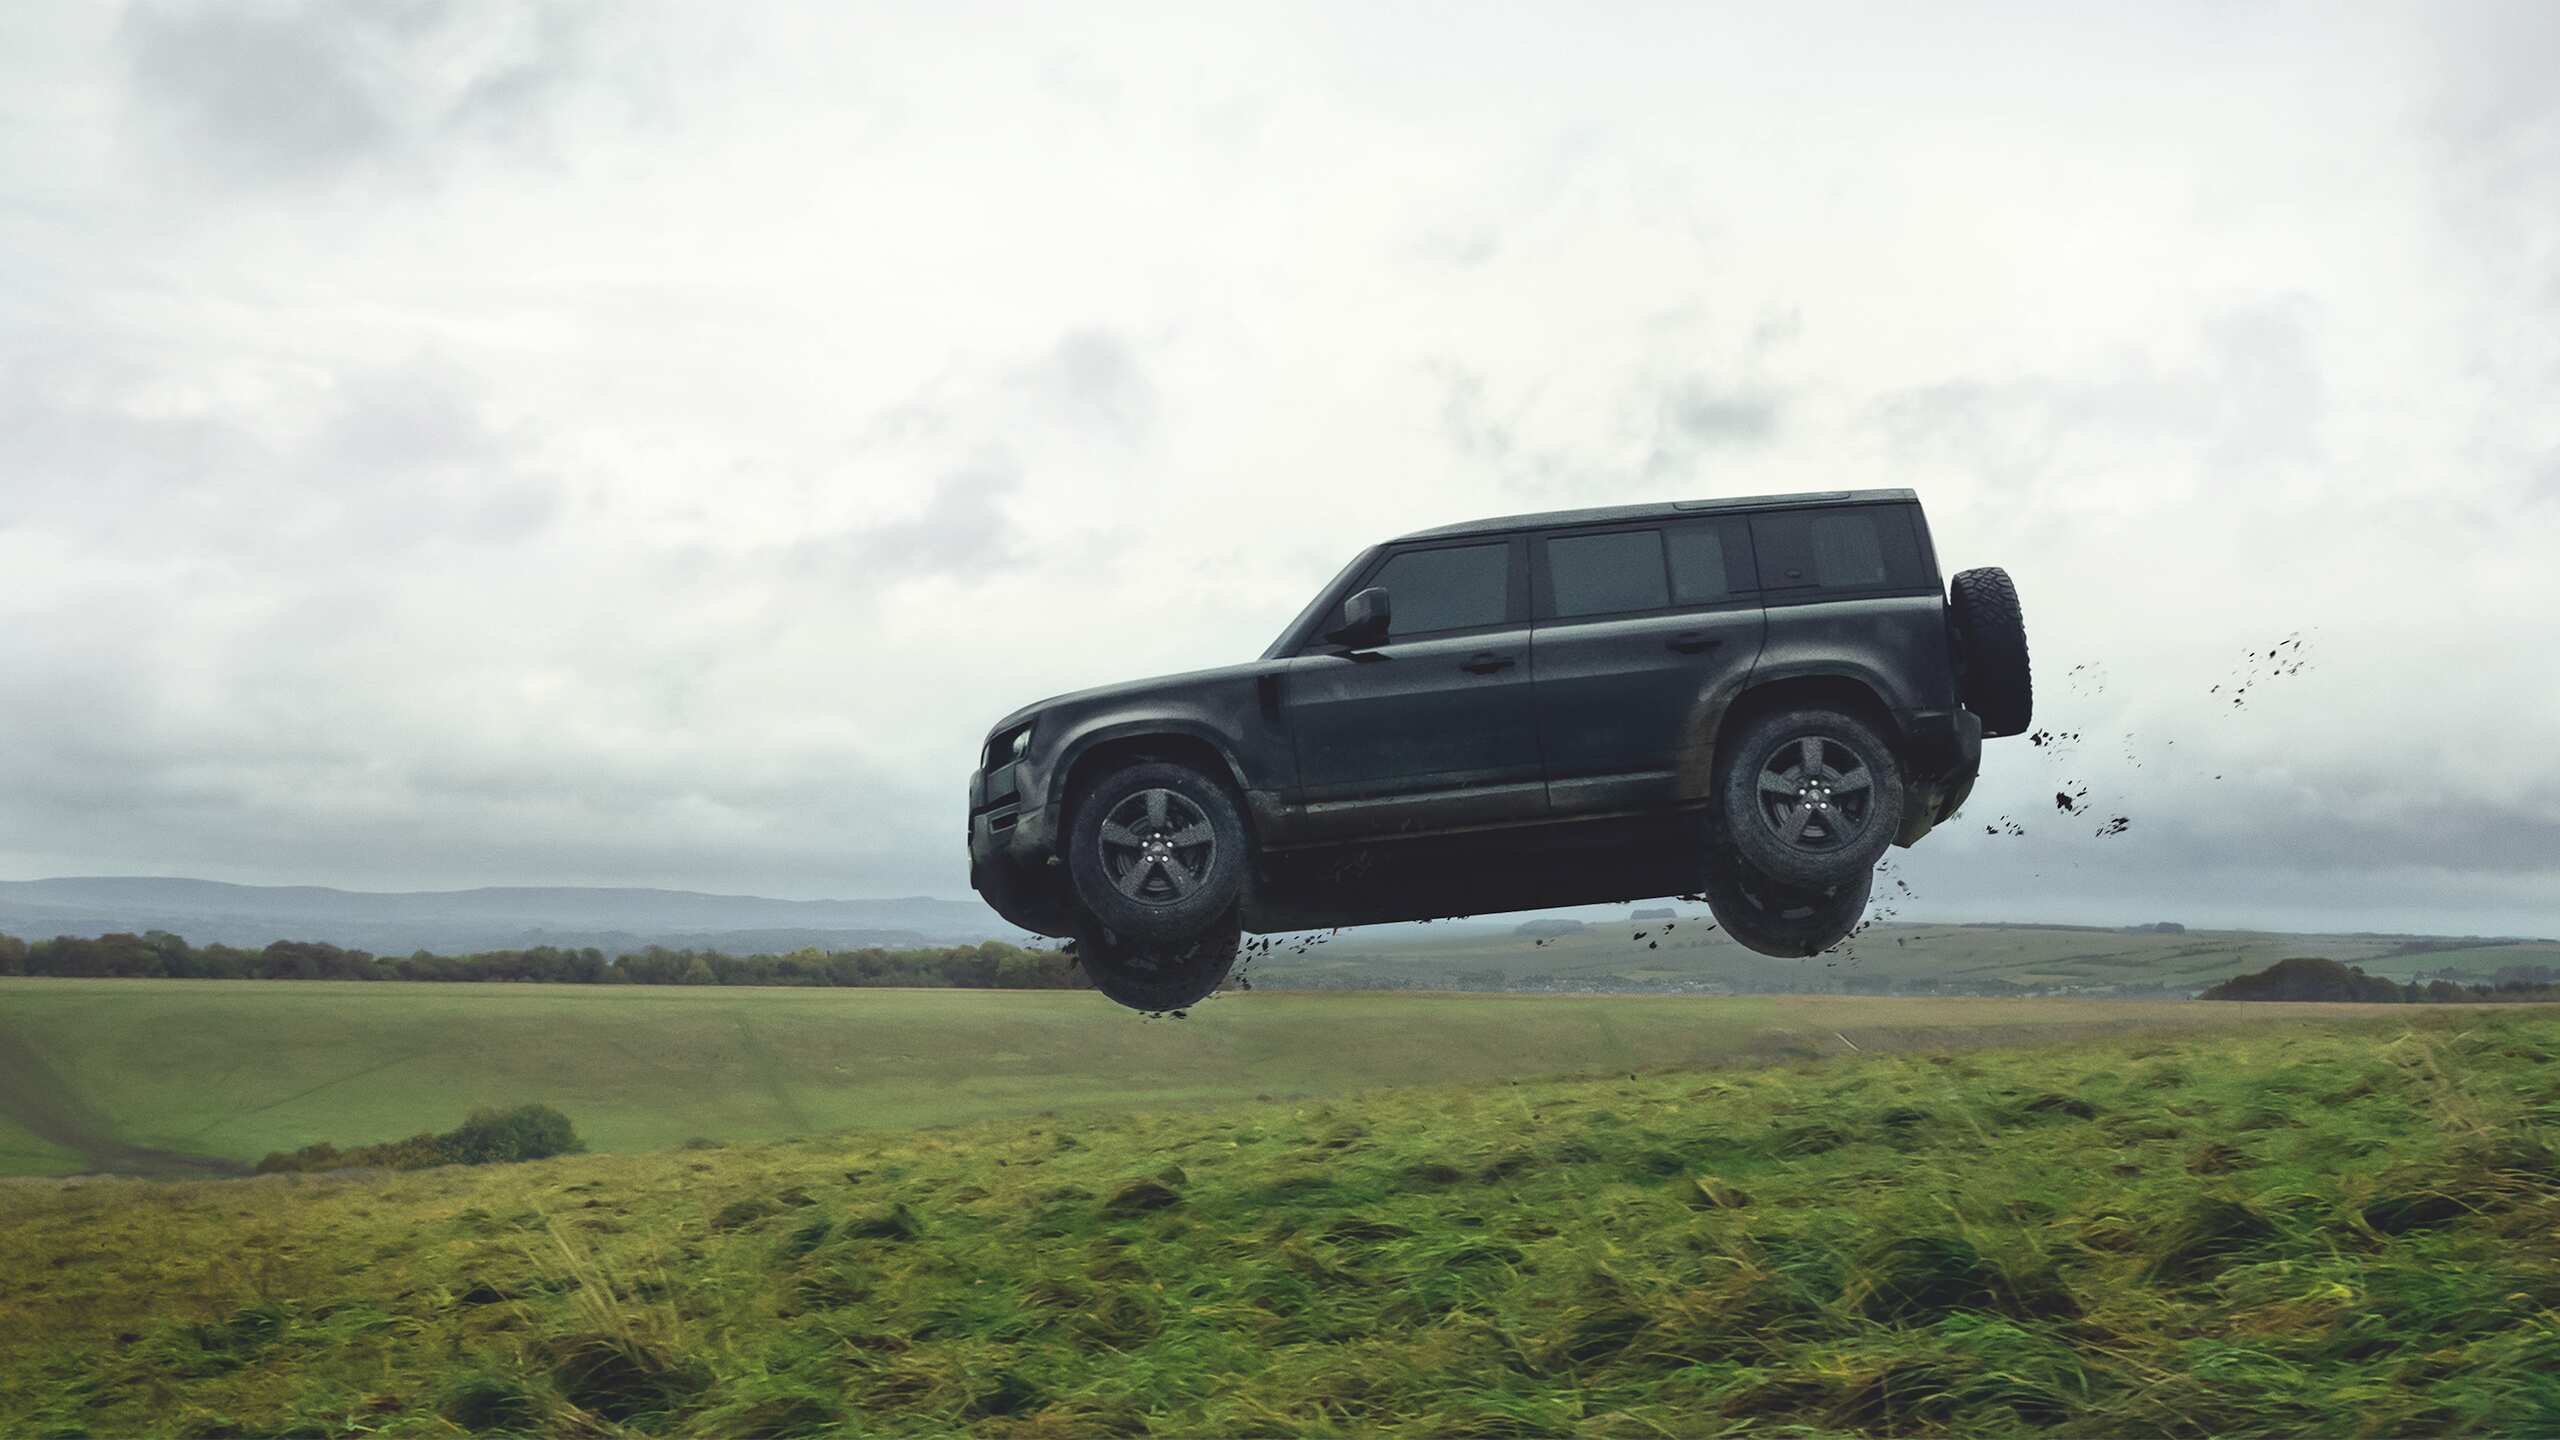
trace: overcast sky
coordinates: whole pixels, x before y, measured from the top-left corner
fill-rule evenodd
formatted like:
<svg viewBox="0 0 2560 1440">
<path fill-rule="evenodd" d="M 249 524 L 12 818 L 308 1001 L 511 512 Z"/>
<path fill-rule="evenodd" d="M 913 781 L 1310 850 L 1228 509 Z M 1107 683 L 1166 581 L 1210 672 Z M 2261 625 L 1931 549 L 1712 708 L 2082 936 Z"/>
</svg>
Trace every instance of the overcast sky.
<svg viewBox="0 0 2560 1440">
<path fill-rule="evenodd" d="M 1898 861 L 1917 917 L 2196 921 L 2554 934 L 2560 920 L 2560 5 L 1608 6 L 1076 7 L 24 3 L 0 9 L 0 878 L 131 872 L 378 888 L 605 882 L 811 896 L 966 894 L 962 786 L 987 725 L 1024 700 L 1088 684 L 1250 658 L 1357 546 L 1410 528 L 1523 509 L 1855 485 L 1918 487 L 1948 566 L 2007 565 L 2026 599 L 2045 724 L 2081 733 L 2076 751 L 1996 743 L 1966 817 Z M 2306 665 L 2224 703 L 2249 654 L 2299 631 Z M 2127 833 L 2054 812 L 2066 781 Z"/>
</svg>

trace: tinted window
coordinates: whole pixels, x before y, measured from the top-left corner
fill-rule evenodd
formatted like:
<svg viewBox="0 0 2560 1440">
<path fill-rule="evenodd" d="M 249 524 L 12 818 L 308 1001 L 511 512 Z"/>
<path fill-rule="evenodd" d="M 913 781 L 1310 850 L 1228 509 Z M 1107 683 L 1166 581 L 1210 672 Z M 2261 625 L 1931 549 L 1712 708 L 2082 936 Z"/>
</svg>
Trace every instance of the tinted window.
<svg viewBox="0 0 2560 1440">
<path fill-rule="evenodd" d="M 1669 602 L 1660 532 L 1651 530 L 1549 539 L 1546 546 L 1554 613 L 1559 618 L 1664 608 Z"/>
<path fill-rule="evenodd" d="M 1815 583 L 1826 588 L 1879 586 L 1887 583 L 1887 572 L 1876 517 L 1872 512 L 1846 511 L 1812 516 L 1809 526 Z"/>
<path fill-rule="evenodd" d="M 1674 602 L 1682 605 L 1705 604 L 1728 598 L 1739 589 L 1748 588 L 1734 584 L 1733 567 L 1728 564 L 1727 537 L 1730 527 L 1720 525 L 1688 527 L 1665 532 Z"/>
<path fill-rule="evenodd" d="M 1390 594 L 1390 637 L 1498 624 L 1508 619 L 1509 545 L 1505 542 L 1479 546 L 1406 552 L 1391 558 L 1367 584 L 1386 588 Z"/>
<path fill-rule="evenodd" d="M 1869 591 L 1920 587 L 1930 582 L 1910 517 L 1903 507 L 1865 506 L 1754 516 L 1751 522 L 1761 585 L 1769 590 L 1806 589 Z"/>
</svg>

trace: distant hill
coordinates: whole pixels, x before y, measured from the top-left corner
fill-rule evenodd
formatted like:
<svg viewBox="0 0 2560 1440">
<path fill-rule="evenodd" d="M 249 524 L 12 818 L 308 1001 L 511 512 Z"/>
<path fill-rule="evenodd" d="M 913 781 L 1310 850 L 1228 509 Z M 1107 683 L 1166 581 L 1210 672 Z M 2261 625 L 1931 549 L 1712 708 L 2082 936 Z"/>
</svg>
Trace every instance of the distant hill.
<svg viewBox="0 0 2560 1440">
<path fill-rule="evenodd" d="M 2286 957 L 2265 970 L 2224 980 L 2202 991 L 2198 999 L 2220 1001 L 2282 1001 L 2395 1003 L 2405 999 L 2403 987 L 2327 957 Z"/>
<path fill-rule="evenodd" d="M 914 897 L 803 901 L 628 887 L 488 887 L 457 891 L 367 892 L 303 886 L 265 887 L 174 877 L 69 877 L 0 883 L 0 932 L 29 938 L 162 929 L 196 942 L 259 946 L 281 939 L 322 941 L 385 955 L 423 949 L 458 952 L 543 944 L 625 953 L 652 944 L 736 951 L 916 945 L 1014 938 L 1021 934 L 978 902 Z"/>
</svg>

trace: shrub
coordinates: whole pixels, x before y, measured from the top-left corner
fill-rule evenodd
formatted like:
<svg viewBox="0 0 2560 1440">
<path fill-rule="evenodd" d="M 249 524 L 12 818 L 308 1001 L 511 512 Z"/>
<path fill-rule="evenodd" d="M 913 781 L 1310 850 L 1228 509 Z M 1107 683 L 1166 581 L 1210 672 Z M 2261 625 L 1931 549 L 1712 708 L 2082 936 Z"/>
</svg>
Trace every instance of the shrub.
<svg viewBox="0 0 2560 1440">
<path fill-rule="evenodd" d="M 531 1104 L 504 1111 L 485 1109 L 473 1111 L 462 1126 L 444 1138 L 454 1162 L 467 1164 L 495 1163 L 545 1158 L 582 1149 L 570 1120 L 558 1110 L 544 1104 Z"/>
<path fill-rule="evenodd" d="M 480 1109 L 472 1112 L 461 1127 L 441 1135 L 428 1133 L 342 1151 L 325 1140 L 292 1152 L 271 1152 L 257 1164 L 258 1173 L 307 1172 L 347 1168 L 422 1169 L 451 1164 L 488 1164 L 537 1159 L 584 1150 L 567 1116 L 547 1105 L 531 1104 L 508 1110 Z"/>
</svg>

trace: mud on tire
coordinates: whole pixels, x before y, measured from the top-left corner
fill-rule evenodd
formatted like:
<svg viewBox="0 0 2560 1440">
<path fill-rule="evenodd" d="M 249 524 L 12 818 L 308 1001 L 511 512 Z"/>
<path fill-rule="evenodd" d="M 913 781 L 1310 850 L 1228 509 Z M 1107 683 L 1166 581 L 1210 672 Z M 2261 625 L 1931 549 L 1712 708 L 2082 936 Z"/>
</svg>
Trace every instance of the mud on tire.
<svg viewBox="0 0 2560 1440">
<path fill-rule="evenodd" d="M 1803 958 L 1818 954 L 1845 938 L 1863 918 L 1874 879 L 1871 870 L 1829 894 L 1780 886 L 1752 872 L 1728 853 L 1716 857 L 1710 864 L 1704 887 L 1711 911 L 1727 935 L 1755 953 L 1782 958 Z"/>
<path fill-rule="evenodd" d="M 1986 739 L 2024 734 L 2032 724 L 2033 706 L 2031 668 L 2021 605 L 2013 581 L 2003 568 L 1987 567 L 1960 572 L 1950 583 L 1950 618 L 1963 704 L 1981 718 Z"/>
<path fill-rule="evenodd" d="M 1184 1009 L 1216 992 L 1230 973 L 1240 950 L 1242 932 L 1237 912 L 1232 907 L 1214 919 L 1205 932 L 1181 941 L 1146 941 L 1123 936 L 1087 916 L 1076 925 L 1076 957 L 1095 989 L 1122 1006 L 1150 1013 Z"/>
<path fill-rule="evenodd" d="M 1065 845 L 1068 874 L 1077 899 L 1094 920 L 1122 937 L 1152 941 L 1179 941 L 1208 932 L 1217 917 L 1234 906 L 1248 866 L 1247 832 L 1229 788 L 1188 765 L 1146 760 L 1109 771 L 1082 788 L 1074 804 Z"/>
<path fill-rule="evenodd" d="M 1720 759 L 1718 812 L 1725 826 L 1724 847 L 1737 853 L 1744 865 L 1782 885 L 1825 892 L 1867 875 L 1899 829 L 1903 802 L 1901 769 L 1889 745 L 1869 723 L 1843 711 L 1799 708 L 1765 715 L 1746 726 Z"/>
</svg>

